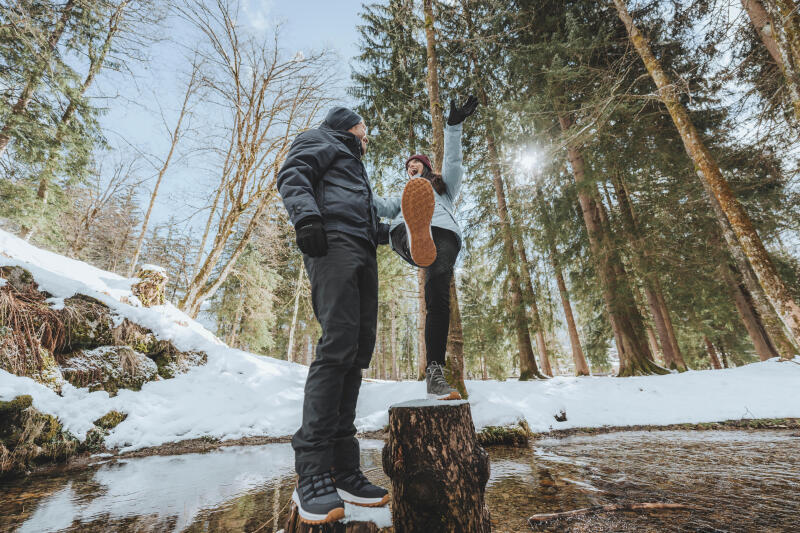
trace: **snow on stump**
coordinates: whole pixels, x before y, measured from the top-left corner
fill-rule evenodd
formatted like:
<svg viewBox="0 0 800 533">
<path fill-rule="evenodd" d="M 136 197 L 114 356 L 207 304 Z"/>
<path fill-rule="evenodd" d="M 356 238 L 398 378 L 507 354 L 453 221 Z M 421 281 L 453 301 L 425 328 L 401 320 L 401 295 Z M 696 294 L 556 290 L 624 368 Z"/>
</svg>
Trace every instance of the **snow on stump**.
<svg viewBox="0 0 800 533">
<path fill-rule="evenodd" d="M 335 523 L 314 525 L 303 523 L 299 518 L 296 505 L 292 503 L 290 514 L 283 533 L 379 533 L 392 525 L 391 512 L 388 507 L 371 508 L 352 505 L 348 503 L 345 504 L 345 518 L 341 521 Z"/>
<path fill-rule="evenodd" d="M 389 410 L 389 437 L 382 456 L 383 469 L 392 481 L 393 503 L 393 524 L 395 533 L 449 533 L 457 531 L 483 533 L 491 531 L 490 514 L 484 498 L 486 484 L 489 478 L 490 464 L 487 452 L 478 444 L 468 401 L 415 400 L 391 406 Z"/>
<path fill-rule="evenodd" d="M 162 267 L 151 265 L 143 265 L 134 276 L 140 280 L 131 286 L 132 292 L 141 302 L 144 307 L 151 307 L 165 304 L 165 289 L 168 278 L 165 271 Z"/>
</svg>

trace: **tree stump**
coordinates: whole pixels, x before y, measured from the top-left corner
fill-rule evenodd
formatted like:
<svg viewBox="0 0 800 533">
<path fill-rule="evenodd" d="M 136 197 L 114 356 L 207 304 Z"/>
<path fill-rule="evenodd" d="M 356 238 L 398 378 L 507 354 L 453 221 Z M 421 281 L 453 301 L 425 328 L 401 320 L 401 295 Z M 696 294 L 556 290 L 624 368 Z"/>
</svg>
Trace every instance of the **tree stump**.
<svg viewBox="0 0 800 533">
<path fill-rule="evenodd" d="M 313 525 L 304 523 L 300 521 L 296 505 L 292 503 L 289 517 L 288 517 L 284 533 L 378 533 L 382 530 L 373 521 L 343 521 L 327 524 Z M 380 512 L 380 509 L 368 509 L 364 512 Z M 386 519 L 388 520 L 389 509 L 383 509 L 387 515 Z M 346 508 L 345 520 L 347 520 L 347 508 L 349 504 Z"/>
<path fill-rule="evenodd" d="M 134 276 L 140 280 L 131 286 L 132 292 L 141 302 L 144 307 L 149 307 L 163 305 L 165 302 L 165 291 L 168 278 L 165 270 L 161 267 L 150 265 L 143 265 Z"/>
<path fill-rule="evenodd" d="M 383 450 L 382 460 L 384 471 L 392 481 L 393 497 L 393 523 L 395 533 L 449 533 L 458 532 L 483 533 L 491 531 L 490 515 L 484 499 L 485 487 L 489 478 L 490 464 L 487 452 L 478 444 L 468 402 L 463 401 L 416 400 L 395 405 L 389 409 L 389 439 Z"/>
</svg>

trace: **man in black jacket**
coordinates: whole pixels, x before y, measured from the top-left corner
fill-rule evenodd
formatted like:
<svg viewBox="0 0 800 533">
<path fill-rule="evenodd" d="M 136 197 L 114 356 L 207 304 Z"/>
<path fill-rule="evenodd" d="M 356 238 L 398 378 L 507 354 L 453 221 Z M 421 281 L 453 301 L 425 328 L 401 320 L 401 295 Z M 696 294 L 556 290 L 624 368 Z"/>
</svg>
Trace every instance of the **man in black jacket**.
<svg viewBox="0 0 800 533">
<path fill-rule="evenodd" d="M 376 244 L 384 241 L 389 229 L 379 224 L 379 214 L 384 201 L 374 195 L 361 159 L 367 145 L 366 126 L 359 115 L 346 107 L 331 109 L 321 127 L 298 134 L 278 175 L 277 186 L 296 231 L 296 237 L 311 284 L 313 310 L 323 331 L 306 381 L 302 426 L 292 438 L 298 482 L 293 497 L 302 520 L 311 523 L 336 521 L 344 515 L 343 500 L 356 504 L 371 506 L 385 505 L 389 499 L 387 491 L 370 483 L 360 470 L 360 456 L 354 421 L 362 370 L 368 368 L 376 340 L 378 282 L 376 256 Z"/>
</svg>

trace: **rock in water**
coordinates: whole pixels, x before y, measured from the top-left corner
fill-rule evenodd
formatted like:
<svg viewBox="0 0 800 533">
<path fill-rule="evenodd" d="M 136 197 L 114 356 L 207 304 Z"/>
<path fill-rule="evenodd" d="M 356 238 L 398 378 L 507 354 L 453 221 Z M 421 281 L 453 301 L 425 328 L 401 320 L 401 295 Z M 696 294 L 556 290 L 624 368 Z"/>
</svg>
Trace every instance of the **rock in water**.
<svg viewBox="0 0 800 533">
<path fill-rule="evenodd" d="M 165 304 L 165 290 L 168 278 L 163 268 L 151 265 L 143 265 L 134 276 L 140 280 L 132 286 L 132 292 L 141 302 L 144 307 L 151 307 Z"/>
</svg>

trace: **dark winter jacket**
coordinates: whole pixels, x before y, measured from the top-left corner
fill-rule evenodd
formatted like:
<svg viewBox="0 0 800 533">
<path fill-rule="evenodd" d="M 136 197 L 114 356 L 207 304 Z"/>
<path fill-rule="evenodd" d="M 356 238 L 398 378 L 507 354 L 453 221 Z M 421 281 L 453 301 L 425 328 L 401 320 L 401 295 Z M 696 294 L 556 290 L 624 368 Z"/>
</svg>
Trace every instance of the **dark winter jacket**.
<svg viewBox="0 0 800 533">
<path fill-rule="evenodd" d="M 297 136 L 278 175 L 277 187 L 292 222 L 295 226 L 304 219 L 310 217 L 321 217 L 326 231 L 339 231 L 365 239 L 374 245 L 378 244 L 378 227 L 379 219 L 373 193 L 362 161 L 360 140 L 353 134 L 345 130 L 362 121 L 360 116 L 346 108 L 333 108 L 319 128 L 304 132 Z"/>
</svg>

